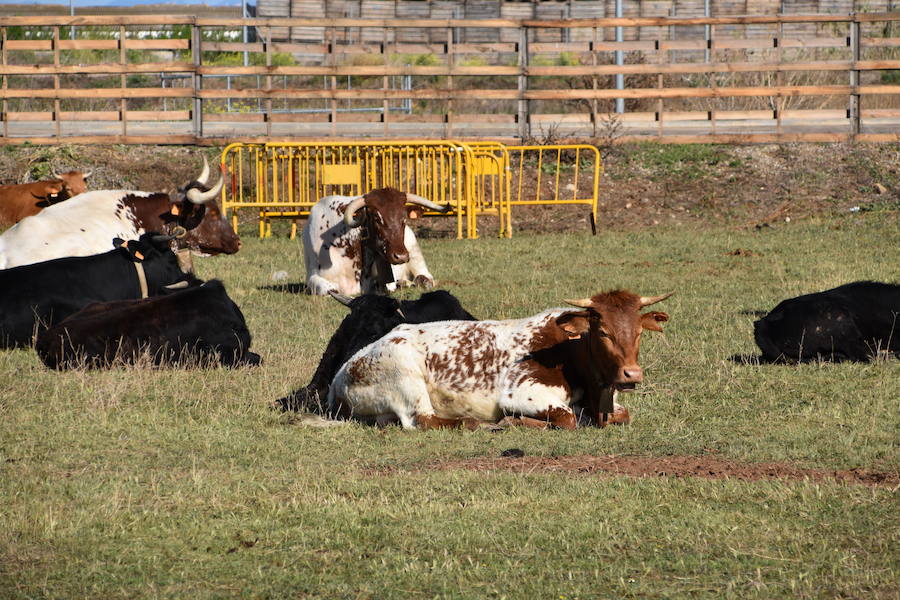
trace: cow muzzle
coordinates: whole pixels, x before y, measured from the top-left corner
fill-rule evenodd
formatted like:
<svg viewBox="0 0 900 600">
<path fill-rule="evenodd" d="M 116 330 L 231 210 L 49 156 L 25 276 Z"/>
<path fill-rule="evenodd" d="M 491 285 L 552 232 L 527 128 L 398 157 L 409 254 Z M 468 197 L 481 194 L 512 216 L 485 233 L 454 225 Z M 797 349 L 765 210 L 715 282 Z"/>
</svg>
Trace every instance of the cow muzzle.
<svg viewBox="0 0 900 600">
<path fill-rule="evenodd" d="M 392 252 L 388 254 L 387 259 L 391 264 L 396 265 L 407 263 L 409 260 L 409 254 L 407 250 L 402 252 Z"/>
<path fill-rule="evenodd" d="M 642 383 L 643 379 L 642 369 L 635 365 L 633 366 L 627 366 L 619 368 L 614 384 L 615 388 L 620 391 L 630 391 L 635 389 L 636 385 Z"/>
</svg>

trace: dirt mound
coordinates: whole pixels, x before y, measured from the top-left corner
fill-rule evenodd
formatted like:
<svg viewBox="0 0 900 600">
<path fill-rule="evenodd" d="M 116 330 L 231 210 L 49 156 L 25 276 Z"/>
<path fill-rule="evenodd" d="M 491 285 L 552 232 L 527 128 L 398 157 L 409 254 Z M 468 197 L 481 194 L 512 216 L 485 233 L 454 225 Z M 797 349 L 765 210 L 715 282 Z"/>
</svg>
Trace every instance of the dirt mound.
<svg viewBox="0 0 900 600">
<path fill-rule="evenodd" d="M 900 473 L 881 472 L 867 469 L 833 470 L 804 469 L 787 463 L 743 463 L 706 456 L 675 456 L 653 457 L 629 456 L 592 456 L 588 455 L 545 457 L 519 455 L 519 452 L 504 451 L 506 457 L 485 457 L 428 464 L 423 470 L 509 471 L 516 473 L 533 474 L 557 473 L 641 477 L 698 477 L 708 479 L 731 479 L 747 481 L 772 480 L 801 481 L 835 481 L 850 484 L 893 488 L 900 485 Z"/>
</svg>

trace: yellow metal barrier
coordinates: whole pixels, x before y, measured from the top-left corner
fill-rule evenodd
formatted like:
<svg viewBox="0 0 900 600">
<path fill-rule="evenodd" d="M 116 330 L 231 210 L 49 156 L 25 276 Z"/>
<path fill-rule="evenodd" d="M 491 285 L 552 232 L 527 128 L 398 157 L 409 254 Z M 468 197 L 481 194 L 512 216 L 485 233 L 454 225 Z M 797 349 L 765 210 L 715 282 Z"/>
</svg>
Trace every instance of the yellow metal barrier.
<svg viewBox="0 0 900 600">
<path fill-rule="evenodd" d="M 231 211 L 232 226 L 238 231 L 237 210 L 248 207 L 259 212 L 259 237 L 271 236 L 271 219 L 292 218 L 291 238 L 295 237 L 298 223 L 320 199 L 331 194 L 358 195 L 372 189 L 388 186 L 420 195 L 440 204 L 450 205 L 457 222 L 457 237 L 478 238 L 477 216 L 496 215 L 499 221 L 499 236 L 512 237 L 512 206 L 542 204 L 584 204 L 590 206 L 592 228 L 596 223 L 601 164 L 598 149 L 587 145 L 509 146 L 496 142 L 471 142 L 416 140 L 418 141 L 232 144 L 223 149 L 222 163 L 231 178 L 223 191 L 223 209 L 226 215 Z"/>
<path fill-rule="evenodd" d="M 509 168 L 511 176 L 512 198 L 510 202 L 511 206 L 584 204 L 590 207 L 591 232 L 596 233 L 598 218 L 599 184 L 602 171 L 602 164 L 599 150 L 593 145 L 576 145 L 516 146 L 505 147 L 511 160 Z M 532 189 L 527 189 L 525 181 L 535 181 Z"/>
</svg>

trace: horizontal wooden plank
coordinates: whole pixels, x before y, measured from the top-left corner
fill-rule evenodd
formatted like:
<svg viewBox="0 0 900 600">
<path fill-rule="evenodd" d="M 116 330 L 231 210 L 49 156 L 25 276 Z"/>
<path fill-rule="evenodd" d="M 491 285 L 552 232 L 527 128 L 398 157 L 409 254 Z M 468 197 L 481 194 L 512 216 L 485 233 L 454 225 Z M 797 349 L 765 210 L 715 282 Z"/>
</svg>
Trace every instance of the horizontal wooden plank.
<svg viewBox="0 0 900 600">
<path fill-rule="evenodd" d="M 39 122 L 44 121 L 53 121 L 53 111 L 18 111 L 3 113 L 0 119 L 11 122 L 18 121 L 35 121 Z"/>
<path fill-rule="evenodd" d="M 260 113 L 235 113 L 237 112 L 227 113 L 204 112 L 203 117 L 203 121 L 214 122 L 265 122 L 265 115 Z"/>
<path fill-rule="evenodd" d="M 188 62 L 149 62 L 138 64 L 126 64 L 112 63 L 83 65 L 9 65 L 5 67 L 0 67 L 0 73 L 12 75 L 41 75 L 64 74 L 118 74 L 180 72 L 191 72 L 194 68 L 193 64 Z"/>
<path fill-rule="evenodd" d="M 847 71 L 854 69 L 861 71 L 900 69 L 900 60 L 869 60 L 865 61 L 833 61 L 766 63 L 761 62 L 630 64 L 623 65 L 529 66 L 525 69 L 515 66 L 450 66 L 445 65 L 425 66 L 389 65 L 361 66 L 348 65 L 330 66 L 202 66 L 196 70 L 202 75 L 228 75 L 237 76 L 258 75 L 319 76 L 381 76 L 404 75 L 427 76 L 512 76 L 523 74 L 534 76 L 581 76 L 623 74 L 688 74 L 752 72 Z M 190 72 L 195 69 L 190 62 L 157 62 L 153 63 L 129 64 L 108 63 L 89 65 L 10 65 L 0 68 L 0 72 L 13 75 L 92 74 L 119 74 L 165 72 Z"/>
<path fill-rule="evenodd" d="M 180 111 L 176 110 L 162 111 L 151 111 L 129 110 L 125 113 L 127 121 L 186 121 L 192 119 L 192 112 L 187 110 Z"/>
<path fill-rule="evenodd" d="M 29 50 L 33 51 L 38 50 L 52 50 L 52 40 L 7 40 L 5 47 L 8 51 L 25 50 Z"/>
<path fill-rule="evenodd" d="M 900 108 L 895 108 L 889 109 L 861 109 L 861 117 L 864 118 L 900 118 Z"/>
<path fill-rule="evenodd" d="M 185 50 L 190 49 L 190 40 L 186 39 L 125 39 L 124 43 L 125 49 L 146 50 Z"/>
<path fill-rule="evenodd" d="M 273 113 L 270 119 L 273 123 L 278 122 L 301 123 L 305 122 L 316 123 L 327 123 L 330 119 L 330 113 Z"/>
<path fill-rule="evenodd" d="M 193 97 L 193 90 L 189 88 L 129 88 L 125 89 L 113 88 L 79 89 L 59 88 L 61 89 L 0 89 L 0 98 L 30 98 L 53 99 L 96 98 L 160 98 Z"/>
<path fill-rule="evenodd" d="M 243 89 L 221 90 L 204 89 L 198 93 L 201 98 L 209 99 L 270 97 L 275 98 L 323 98 L 346 99 L 432 99 L 469 98 L 493 100 L 510 100 L 523 98 L 533 100 L 556 100 L 630 98 L 716 98 L 739 97 L 783 97 L 849 95 L 855 88 L 848 85 L 823 85 L 817 86 L 722 87 L 714 88 L 635 88 L 619 90 L 613 89 L 529 90 L 522 93 L 513 89 L 438 89 L 396 90 L 370 89 L 270 89 Z M 856 87 L 856 91 L 862 95 L 881 95 L 900 94 L 900 85 L 868 85 Z M 10 90 L 0 90 L 1 97 Z"/>
<path fill-rule="evenodd" d="M 706 25 L 753 25 L 785 23 L 840 23 L 855 20 L 859 22 L 879 22 L 900 21 L 900 11 L 885 13 L 856 13 L 852 15 L 833 14 L 767 15 L 707 17 L 646 17 L 563 19 L 388 19 L 362 18 L 289 18 L 278 17 L 248 18 L 197 17 L 186 15 L 55 15 L 0 17 L 0 26 L 163 25 L 195 24 L 202 27 L 232 27 L 247 26 L 284 28 L 289 27 L 440 28 L 514 28 L 521 27 L 561 29 L 604 27 L 672 27 Z"/>
<path fill-rule="evenodd" d="M 491 114 L 453 113 L 452 117 L 453 123 L 514 123 L 516 120 L 516 115 L 510 114 Z"/>
<path fill-rule="evenodd" d="M 77 39 L 75 40 L 60 40 L 59 47 L 62 50 L 115 50 L 119 49 L 119 39 L 103 39 L 91 40 Z"/>
<path fill-rule="evenodd" d="M 445 115 L 435 114 L 415 114 L 393 113 L 389 113 L 386 120 L 392 123 L 419 122 L 424 123 L 442 123 L 446 121 Z M 454 121 L 458 118 L 455 114 L 453 117 Z"/>
<path fill-rule="evenodd" d="M 59 121 L 117 121 L 121 120 L 121 113 L 118 111 L 63 111 L 59 113 Z"/>
<path fill-rule="evenodd" d="M 59 137 L 47 136 L 29 137 L 25 136 L 19 137 L 0 137 L 0 146 L 7 145 L 22 145 L 26 144 L 41 145 L 56 145 L 62 142 L 72 144 L 121 144 L 125 145 L 136 144 L 175 145 L 220 145 L 222 141 L 215 138 L 204 139 L 191 135 L 148 135 L 144 136 L 118 135 L 97 135 L 85 136 L 80 135 L 76 136 L 63 136 Z"/>
</svg>

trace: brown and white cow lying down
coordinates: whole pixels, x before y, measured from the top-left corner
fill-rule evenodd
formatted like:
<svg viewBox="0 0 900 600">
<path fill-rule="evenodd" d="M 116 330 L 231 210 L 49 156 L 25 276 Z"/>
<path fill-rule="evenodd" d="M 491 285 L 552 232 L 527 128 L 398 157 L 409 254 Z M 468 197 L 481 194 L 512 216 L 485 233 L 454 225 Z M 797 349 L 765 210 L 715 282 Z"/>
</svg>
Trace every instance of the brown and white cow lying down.
<svg viewBox="0 0 900 600">
<path fill-rule="evenodd" d="M 323 295 L 334 292 L 346 295 L 357 295 L 361 293 L 384 293 L 396 289 L 397 284 L 414 284 L 429 290 L 434 284 L 434 279 L 427 267 L 414 233 L 406 224 L 406 217 L 420 215 L 425 209 L 446 212 L 450 207 L 436 204 L 420 196 L 390 188 L 380 188 L 361 196 L 327 196 L 314 205 L 301 235 L 307 274 L 307 290 L 310 294 Z"/>
<path fill-rule="evenodd" d="M 644 379 L 637 361 L 642 329 L 662 331 L 660 323 L 669 320 L 664 312 L 640 312 L 642 308 L 660 301 L 672 294 L 646 298 L 621 289 L 568 303 L 581 309 L 552 309 L 524 319 L 501 321 L 451 321 L 414 325 L 401 325 L 354 355 L 336 374 L 328 395 L 329 410 L 337 416 L 384 424 L 398 420 L 404 428 L 477 427 L 484 423 L 575 429 L 580 417 L 602 427 L 608 423 L 628 423 L 628 410 L 616 403 L 618 392 L 632 389 Z"/>
<path fill-rule="evenodd" d="M 0 227 L 5 227 L 13 225 L 26 217 L 36 214 L 48 206 L 61 202 L 86 191 L 86 179 L 91 175 L 91 171 L 84 172 L 78 171 L 71 171 L 60 174 L 53 174 L 53 179 L 21 184 L 0 185 Z"/>
</svg>

